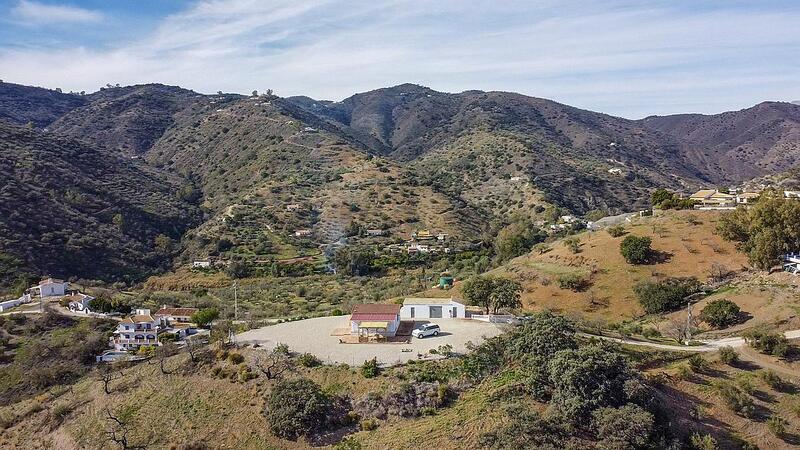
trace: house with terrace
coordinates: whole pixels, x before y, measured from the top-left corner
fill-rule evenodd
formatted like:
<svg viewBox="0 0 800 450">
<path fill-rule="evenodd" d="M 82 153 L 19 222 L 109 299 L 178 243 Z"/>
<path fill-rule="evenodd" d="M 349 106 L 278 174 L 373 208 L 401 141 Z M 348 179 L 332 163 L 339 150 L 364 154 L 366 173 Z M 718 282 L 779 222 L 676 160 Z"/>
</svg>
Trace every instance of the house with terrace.
<svg viewBox="0 0 800 450">
<path fill-rule="evenodd" d="M 134 351 L 145 346 L 159 346 L 158 336 L 161 329 L 160 320 L 153 317 L 148 309 L 136 309 L 133 314 L 127 317 L 120 322 L 111 339 L 111 343 L 116 350 L 123 351 Z"/>
<path fill-rule="evenodd" d="M 400 305 L 396 304 L 359 304 L 354 307 L 350 317 L 351 331 L 352 335 L 367 337 L 373 336 L 392 337 L 396 335 L 400 322 Z"/>
</svg>

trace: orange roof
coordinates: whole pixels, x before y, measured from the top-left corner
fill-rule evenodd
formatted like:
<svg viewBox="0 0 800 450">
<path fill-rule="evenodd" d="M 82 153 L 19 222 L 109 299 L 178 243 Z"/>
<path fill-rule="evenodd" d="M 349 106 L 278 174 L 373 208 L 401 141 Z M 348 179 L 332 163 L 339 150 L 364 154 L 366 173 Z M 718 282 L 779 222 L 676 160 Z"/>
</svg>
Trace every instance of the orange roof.
<svg viewBox="0 0 800 450">
<path fill-rule="evenodd" d="M 154 322 L 155 320 L 152 316 L 148 315 L 134 315 L 126 318 L 121 321 L 121 323 L 139 323 Z"/>
</svg>

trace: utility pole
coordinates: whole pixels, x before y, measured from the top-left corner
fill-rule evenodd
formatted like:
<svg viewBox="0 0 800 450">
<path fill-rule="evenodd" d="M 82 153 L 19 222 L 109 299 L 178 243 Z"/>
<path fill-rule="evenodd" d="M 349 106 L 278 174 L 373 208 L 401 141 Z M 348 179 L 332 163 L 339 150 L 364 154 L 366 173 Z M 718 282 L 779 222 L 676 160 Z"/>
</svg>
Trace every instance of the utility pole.
<svg viewBox="0 0 800 450">
<path fill-rule="evenodd" d="M 691 301 L 687 301 L 687 319 L 686 338 L 686 342 L 685 340 L 686 345 L 689 345 L 692 335 L 692 331 L 693 317 L 692 312 Z"/>
<path fill-rule="evenodd" d="M 234 316 L 234 320 L 238 320 L 238 301 L 237 288 L 238 280 L 234 280 L 233 286 L 234 290 L 235 310 Z"/>
</svg>

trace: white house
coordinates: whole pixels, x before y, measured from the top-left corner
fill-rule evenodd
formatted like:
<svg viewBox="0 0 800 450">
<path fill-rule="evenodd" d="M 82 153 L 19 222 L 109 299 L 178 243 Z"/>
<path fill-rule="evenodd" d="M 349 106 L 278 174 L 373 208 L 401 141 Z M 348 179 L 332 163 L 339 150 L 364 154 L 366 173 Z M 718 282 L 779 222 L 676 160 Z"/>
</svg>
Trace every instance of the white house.
<svg viewBox="0 0 800 450">
<path fill-rule="evenodd" d="M 192 268 L 210 268 L 211 266 L 211 262 L 207 260 L 199 260 L 197 261 L 193 261 L 192 266 Z"/>
<path fill-rule="evenodd" d="M 294 232 L 295 237 L 307 237 L 312 235 L 312 231 L 309 229 L 301 229 Z"/>
<path fill-rule="evenodd" d="M 36 294 L 37 294 L 41 297 L 49 297 L 64 296 L 69 288 L 69 283 L 58 279 L 48 278 L 43 280 L 36 286 L 32 288 Z"/>
<path fill-rule="evenodd" d="M 153 316 L 154 318 L 158 319 L 163 326 L 172 325 L 178 323 L 187 323 L 191 322 L 191 316 L 198 312 L 197 308 L 166 307 L 168 306 L 162 304 L 162 308 L 157 311 Z"/>
<path fill-rule="evenodd" d="M 91 309 L 91 302 L 95 298 L 84 293 L 79 293 L 73 297 L 74 299 L 70 301 L 68 305 L 68 309 L 73 312 L 87 314 L 94 313 Z"/>
<path fill-rule="evenodd" d="M 403 303 L 400 313 L 401 319 L 429 319 L 452 318 L 466 318 L 465 305 L 452 298 L 406 298 Z"/>
<path fill-rule="evenodd" d="M 132 351 L 144 346 L 159 346 L 158 336 L 160 329 L 160 321 L 152 316 L 149 309 L 136 309 L 134 313 L 120 322 L 111 339 L 112 344 L 116 350 L 125 351 Z"/>
<path fill-rule="evenodd" d="M 382 236 L 385 234 L 385 230 L 381 229 L 367 229 L 366 232 L 368 236 Z"/>
<path fill-rule="evenodd" d="M 400 322 L 400 305 L 394 304 L 359 304 L 354 307 L 350 317 L 351 327 L 351 334 L 362 336 L 378 335 L 387 336 L 395 336 Z"/>
</svg>

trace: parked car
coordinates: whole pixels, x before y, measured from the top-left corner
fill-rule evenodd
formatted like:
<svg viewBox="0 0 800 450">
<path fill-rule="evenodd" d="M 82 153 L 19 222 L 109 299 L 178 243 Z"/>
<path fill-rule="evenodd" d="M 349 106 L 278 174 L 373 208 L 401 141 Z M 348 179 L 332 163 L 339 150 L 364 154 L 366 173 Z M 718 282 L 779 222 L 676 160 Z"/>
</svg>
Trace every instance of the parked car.
<svg viewBox="0 0 800 450">
<path fill-rule="evenodd" d="M 412 331 L 412 336 L 416 338 L 423 338 L 429 336 L 438 336 L 441 330 L 439 324 L 425 324 Z"/>
</svg>

